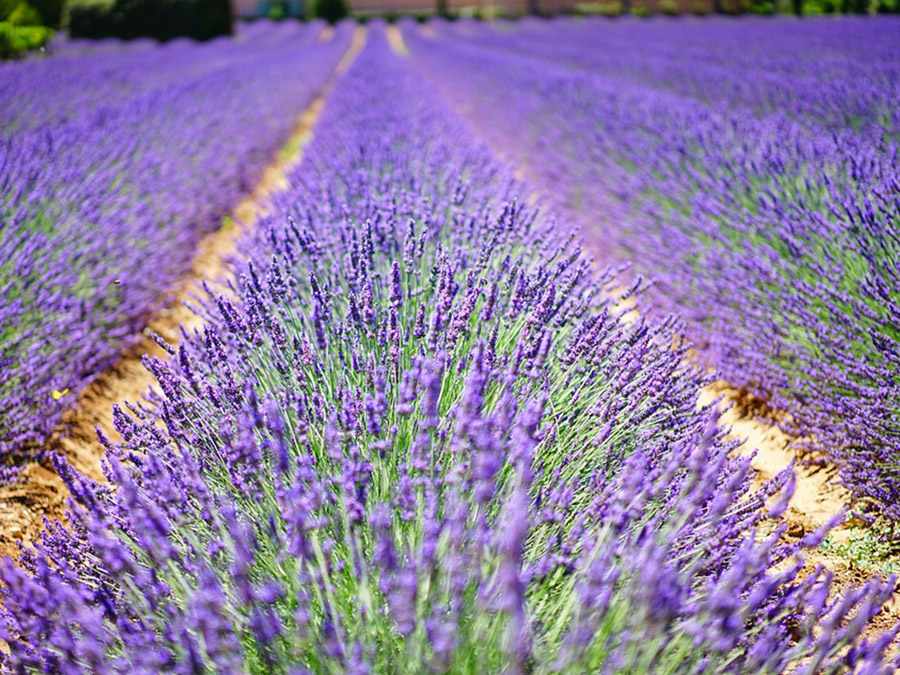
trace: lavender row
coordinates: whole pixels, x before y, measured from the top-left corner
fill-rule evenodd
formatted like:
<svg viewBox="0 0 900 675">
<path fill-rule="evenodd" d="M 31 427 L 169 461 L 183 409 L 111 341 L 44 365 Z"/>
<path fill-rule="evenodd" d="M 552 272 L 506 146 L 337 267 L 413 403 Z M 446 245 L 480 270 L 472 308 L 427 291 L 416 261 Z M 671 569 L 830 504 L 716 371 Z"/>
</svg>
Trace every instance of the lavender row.
<svg viewBox="0 0 900 675">
<path fill-rule="evenodd" d="M 627 322 L 604 298 L 616 279 L 595 272 L 567 226 L 522 205 L 527 192 L 387 45 L 382 25 L 374 24 L 365 50 L 331 95 L 310 146 L 273 213 L 243 245 L 234 291 L 199 308 L 208 324 L 164 359 L 148 359 L 161 390 L 154 405 L 115 412 L 123 442 L 107 443 L 107 484 L 93 484 L 58 462 L 76 500 L 69 529 L 51 525 L 38 546 L 3 567 L 2 637 L 11 645 L 5 666 L 14 672 L 442 673 L 888 672 L 897 666 L 882 655 L 897 630 L 868 641 L 859 637 L 894 585 L 875 581 L 835 599 L 827 572 L 804 575 L 798 553 L 822 539 L 822 531 L 787 545 L 781 517 L 794 487 L 789 471 L 756 491 L 748 459 L 733 459 L 710 410 L 695 406 L 701 377 L 685 363 L 676 320 Z"/>
<path fill-rule="evenodd" d="M 2 71 L 8 92 L 33 83 L 41 104 L 26 96 L 4 103 L 6 120 L 17 119 L 16 102 L 34 123 L 12 123 L 0 140 L 0 297 L 4 298 L 0 313 L 0 457 L 5 465 L 39 447 L 87 382 L 115 359 L 140 330 L 147 315 L 165 301 L 164 295 L 187 270 L 199 239 L 222 224 L 222 217 L 251 189 L 287 138 L 300 112 L 310 103 L 348 47 L 352 26 L 343 26 L 327 45 L 296 39 L 265 41 L 262 34 L 249 41 L 159 47 L 158 72 L 144 54 L 56 59 L 11 66 Z M 68 82 L 64 87 L 42 89 L 40 83 Z"/>
<path fill-rule="evenodd" d="M 281 25 L 262 22 L 244 28 L 234 37 L 224 37 L 202 44 L 186 39 L 175 40 L 162 44 L 149 40 L 64 41 L 55 49 L 53 58 L 24 63 L 11 63 L 0 65 L 0 136 L 7 137 L 46 126 L 52 127 L 98 114 L 178 83 L 188 86 L 206 79 L 253 62 L 259 63 L 260 74 L 285 46 L 313 45 L 324 27 L 318 22 L 307 26 L 293 22 Z"/>
<path fill-rule="evenodd" d="M 839 131 L 851 128 L 878 138 L 886 133 L 896 138 L 900 130 L 895 104 L 900 96 L 900 68 L 895 57 L 895 43 L 900 37 L 900 21 L 887 16 L 874 22 L 861 18 L 846 18 L 839 21 L 775 21 L 757 18 L 673 22 L 669 20 L 611 22 L 603 20 L 525 20 L 501 29 L 505 34 L 498 44 L 496 31 L 488 25 L 472 21 L 433 25 L 437 32 L 452 40 L 493 48 L 500 47 L 524 55 L 539 55 L 572 68 L 600 74 L 607 80 L 642 81 L 660 89 L 696 98 L 710 106 L 745 107 L 759 115 L 788 116 Z"/>
<path fill-rule="evenodd" d="M 74 58 L 104 54 L 108 55 L 126 51 L 137 51 L 154 50 L 162 45 L 152 38 L 138 38 L 126 40 L 118 38 L 102 38 L 98 39 L 80 38 L 71 38 L 59 32 L 47 45 L 47 54 L 57 59 L 65 57 Z M 234 25 L 234 31 L 239 41 L 260 39 L 266 41 L 284 39 L 292 36 L 307 42 L 312 42 L 321 37 L 326 25 L 320 18 L 306 24 L 295 22 L 276 23 L 268 19 L 260 19 L 252 22 L 239 22 Z M 189 38 L 177 38 L 164 43 L 170 46 L 192 44 Z M 226 44 L 232 38 L 222 37 L 221 41 Z"/>
<path fill-rule="evenodd" d="M 671 30 L 671 42 L 654 49 L 637 41 L 617 53 L 635 64 L 633 71 L 599 72 L 570 65 L 572 44 L 582 44 L 588 63 L 603 61 L 605 33 L 595 24 L 548 35 L 535 57 L 523 54 L 517 31 L 495 32 L 491 50 L 478 37 L 456 38 L 464 29 L 437 26 L 424 35 L 410 26 L 404 31 L 417 63 L 493 145 L 523 163 L 529 176 L 581 223 L 598 254 L 608 261 L 628 259 L 656 281 L 654 297 L 658 307 L 683 314 L 703 362 L 718 368 L 727 380 L 791 414 L 788 429 L 836 459 L 861 511 L 900 520 L 900 474 L 895 463 L 900 447 L 898 300 L 900 296 L 900 209 L 896 123 L 881 103 L 842 96 L 877 90 L 883 77 L 898 83 L 898 67 L 879 58 L 896 34 L 897 22 L 871 22 L 868 42 L 878 78 L 859 84 L 860 62 L 818 76 L 815 95 L 809 78 L 797 80 L 798 98 L 843 105 L 842 112 L 818 116 L 797 105 L 767 112 L 760 99 L 731 92 L 771 92 L 770 76 L 720 57 L 714 67 L 700 62 L 694 74 L 680 77 L 697 85 L 665 87 L 646 74 L 659 66 L 656 51 L 682 53 L 680 38 L 697 34 L 697 26 Z M 830 36 L 840 44 L 842 23 L 812 24 L 803 39 L 784 39 L 780 52 L 786 72 L 813 71 L 799 46 Z M 851 22 L 846 51 L 862 61 L 866 54 Z M 778 22 L 727 31 L 748 35 L 779 30 Z M 589 49 L 585 37 L 591 30 L 600 46 Z M 697 96 L 699 90 L 716 92 L 716 101 Z M 847 129 L 835 126 L 840 119 L 857 121 Z M 660 37 L 651 24 L 647 36 Z M 683 60 L 704 48 L 694 47 Z"/>
</svg>

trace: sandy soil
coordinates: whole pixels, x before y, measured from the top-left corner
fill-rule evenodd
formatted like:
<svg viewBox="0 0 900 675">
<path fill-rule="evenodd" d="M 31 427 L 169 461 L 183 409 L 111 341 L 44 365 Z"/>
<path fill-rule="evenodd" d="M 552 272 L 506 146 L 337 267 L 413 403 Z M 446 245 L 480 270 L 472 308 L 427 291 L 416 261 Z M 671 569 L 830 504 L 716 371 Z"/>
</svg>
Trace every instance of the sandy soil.
<svg viewBox="0 0 900 675">
<path fill-rule="evenodd" d="M 794 462 L 796 489 L 784 517 L 788 526 L 787 538 L 795 541 L 816 530 L 846 511 L 851 501 L 851 495 L 839 481 L 836 467 L 827 462 L 807 463 L 793 445 L 799 440 L 784 433 L 779 427 L 760 420 L 779 420 L 779 413 L 767 408 L 758 401 L 721 380 L 701 391 L 699 403 L 705 406 L 720 398 L 724 410 L 719 423 L 730 429 L 729 438 L 743 442 L 737 452 L 742 455 L 754 454 L 751 465 L 757 472 L 755 482 L 758 487 Z M 811 571 L 820 564 L 834 574 L 835 588 L 839 590 L 861 585 L 871 578 L 873 572 L 861 568 L 851 560 L 839 555 L 817 549 L 804 553 L 807 568 Z M 895 592 L 894 597 L 868 631 L 873 636 L 892 627 L 900 618 L 900 592 Z M 834 542 L 844 542 L 850 537 L 852 521 L 846 518 L 830 530 L 829 539 Z"/>
<path fill-rule="evenodd" d="M 334 27 L 331 25 L 326 25 L 322 30 L 317 39 L 318 42 L 322 43 L 327 42 L 331 40 L 334 34 Z"/>
<path fill-rule="evenodd" d="M 226 222 L 230 224 L 204 238 L 198 246 L 190 271 L 167 295 L 174 299 L 169 306 L 150 317 L 139 343 L 125 352 L 114 368 L 102 373 L 82 392 L 75 407 L 68 411 L 59 430 L 49 442 L 50 446 L 63 454 L 81 471 L 94 479 L 103 479 L 100 463 L 104 448 L 97 442 L 96 426 L 111 438 L 118 438 L 112 422 L 112 404 L 124 401 L 139 401 L 153 384 L 153 378 L 140 362 L 145 354 L 164 356 L 164 352 L 150 337 L 154 332 L 172 343 L 178 343 L 182 328 L 189 331 L 198 327 L 202 321 L 183 304 L 202 293 L 201 283 L 205 280 L 214 286 L 227 277 L 236 249 L 236 240 L 265 213 L 270 195 L 288 186 L 287 173 L 301 160 L 303 148 L 310 139 L 327 97 L 337 78 L 348 69 L 365 44 L 366 32 L 364 27 L 357 27 L 350 47 L 319 94 L 300 116 L 287 142 L 271 165 L 267 167 L 253 192 L 238 204 Z M 0 488 L 0 555 L 18 556 L 18 541 L 27 544 L 33 541 L 42 529 L 44 518 L 60 518 L 64 516 L 68 491 L 59 476 L 49 467 L 33 463 L 26 466 L 21 480 L 14 485 Z M 326 28 L 324 39 L 331 39 L 334 33 Z"/>
<path fill-rule="evenodd" d="M 402 57 L 409 57 L 409 51 L 403 39 L 402 34 L 398 27 L 391 23 L 386 29 L 387 40 L 392 50 L 398 55 Z"/>
</svg>

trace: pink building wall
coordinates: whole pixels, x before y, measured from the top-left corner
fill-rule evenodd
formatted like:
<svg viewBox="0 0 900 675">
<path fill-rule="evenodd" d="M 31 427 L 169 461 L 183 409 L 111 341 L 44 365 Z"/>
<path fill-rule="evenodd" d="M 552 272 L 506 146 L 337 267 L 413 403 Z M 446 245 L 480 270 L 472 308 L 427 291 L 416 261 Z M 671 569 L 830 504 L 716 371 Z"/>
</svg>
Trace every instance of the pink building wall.
<svg viewBox="0 0 900 675">
<path fill-rule="evenodd" d="M 259 0 L 232 0 L 232 4 L 235 16 L 250 16 L 254 15 L 258 12 L 259 4 Z"/>
</svg>

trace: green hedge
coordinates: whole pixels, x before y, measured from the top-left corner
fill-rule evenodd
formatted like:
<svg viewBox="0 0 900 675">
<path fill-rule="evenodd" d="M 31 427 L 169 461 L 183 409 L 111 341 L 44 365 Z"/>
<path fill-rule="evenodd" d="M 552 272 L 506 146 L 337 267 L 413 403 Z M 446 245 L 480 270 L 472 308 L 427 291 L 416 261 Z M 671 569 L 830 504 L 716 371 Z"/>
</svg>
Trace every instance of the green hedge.
<svg viewBox="0 0 900 675">
<path fill-rule="evenodd" d="M 314 17 L 323 19 L 333 24 L 349 15 L 349 8 L 346 0 L 313 0 L 312 7 L 312 12 Z"/>
<path fill-rule="evenodd" d="M 54 3 L 47 0 L 43 2 L 32 0 L 0 0 L 0 59 L 13 58 L 21 54 L 44 46 L 54 34 L 54 30 L 47 24 L 58 26 L 59 18 L 48 14 L 53 11 Z M 49 12 L 46 16 L 43 12 Z"/>
<path fill-rule="evenodd" d="M 53 28 L 59 28 L 61 20 L 63 0 L 0 0 L 0 22 L 6 22 L 18 26 L 45 26 Z"/>
<path fill-rule="evenodd" d="M 68 5 L 68 26 L 71 37 L 95 38 L 114 37 L 129 39 L 141 37 L 151 37 L 163 41 L 179 37 L 189 37 L 199 40 L 205 40 L 232 32 L 232 18 L 229 0 L 73 0 Z"/>
<path fill-rule="evenodd" d="M 42 25 L 54 28 L 59 28 L 62 20 L 64 0 L 28 0 L 28 4 L 38 12 L 42 20 Z"/>
<path fill-rule="evenodd" d="M 31 50 L 37 49 L 45 45 L 54 34 L 53 29 L 43 26 L 19 26 L 7 21 L 0 21 L 0 59 L 9 59 Z"/>
</svg>

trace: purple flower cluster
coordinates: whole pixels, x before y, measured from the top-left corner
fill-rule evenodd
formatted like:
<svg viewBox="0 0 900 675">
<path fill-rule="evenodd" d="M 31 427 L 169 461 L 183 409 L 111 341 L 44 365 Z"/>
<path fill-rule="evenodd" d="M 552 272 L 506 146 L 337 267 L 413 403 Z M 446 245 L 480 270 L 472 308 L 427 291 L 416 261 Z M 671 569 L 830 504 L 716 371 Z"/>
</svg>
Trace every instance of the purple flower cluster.
<svg viewBox="0 0 900 675">
<path fill-rule="evenodd" d="M 801 549 L 818 544 L 823 531 L 788 545 L 780 520 L 793 489 L 789 470 L 755 491 L 748 459 L 733 459 L 710 410 L 696 409 L 701 377 L 685 363 L 677 320 L 627 322 L 606 298 L 616 279 L 596 273 L 567 226 L 522 204 L 527 193 L 404 61 L 389 50 L 382 25 L 370 24 L 368 45 L 332 93 L 305 156 L 271 215 L 244 241 L 233 292 L 213 297 L 199 310 L 209 322 L 163 360 L 147 359 L 162 392 L 154 405 L 115 412 L 123 442 L 107 443 L 107 484 L 94 484 L 58 462 L 74 496 L 70 529 L 51 525 L 36 547 L 2 568 L 2 636 L 11 647 L 4 666 L 15 673 L 360 673 L 381 672 L 746 673 L 889 672 L 898 665 L 883 655 L 897 630 L 870 640 L 860 636 L 892 591 L 893 582 L 874 581 L 836 597 L 827 572 L 802 573 Z"/>
<path fill-rule="evenodd" d="M 295 35 L 276 26 L 261 26 L 238 36 L 201 45 L 181 40 L 161 46 L 135 45 L 110 53 L 69 56 L 0 66 L 0 298 L 0 464 L 10 464 L 42 443 L 86 383 L 99 371 L 112 364 L 179 277 L 187 271 L 198 240 L 222 224 L 222 219 L 253 186 L 289 134 L 299 113 L 310 103 L 349 44 L 352 26 L 341 26 L 330 42 L 317 44 L 320 25 L 294 29 Z"/>
<path fill-rule="evenodd" d="M 676 311 L 687 319 L 688 334 L 704 363 L 719 369 L 723 378 L 790 414 L 789 431 L 828 452 L 863 511 L 900 521 L 900 333 L 897 329 L 900 296 L 900 189 L 897 102 L 900 97 L 900 65 L 895 56 L 900 24 L 894 19 L 854 20 L 830 22 L 759 21 L 525 22 L 497 29 L 472 22 L 430 24 L 427 33 L 408 25 L 404 31 L 415 61 L 498 152 L 514 155 L 526 168 L 526 174 L 583 227 L 593 250 L 605 261 L 634 260 L 636 270 L 654 278 L 654 302 L 664 312 Z"/>
</svg>

